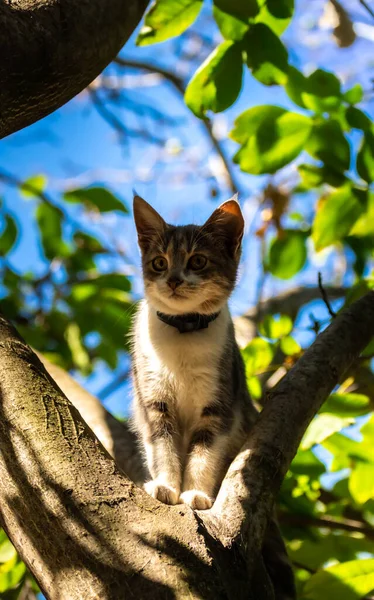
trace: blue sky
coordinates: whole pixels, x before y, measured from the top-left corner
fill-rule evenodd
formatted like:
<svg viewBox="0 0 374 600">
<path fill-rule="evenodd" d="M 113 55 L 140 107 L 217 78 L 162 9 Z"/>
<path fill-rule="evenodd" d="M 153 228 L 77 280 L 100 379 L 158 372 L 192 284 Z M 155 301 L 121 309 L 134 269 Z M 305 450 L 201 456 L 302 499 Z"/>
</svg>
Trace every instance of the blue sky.
<svg viewBox="0 0 374 600">
<path fill-rule="evenodd" d="M 126 147 L 119 144 L 113 131 L 93 107 L 86 92 L 81 94 L 56 112 L 30 127 L 3 140 L 0 146 L 0 168 L 11 173 L 21 180 L 43 172 L 48 178 L 47 191 L 56 202 L 60 202 L 60 192 L 82 181 L 110 187 L 130 208 L 133 187 L 159 210 L 169 222 L 203 222 L 219 202 L 231 196 L 218 177 L 219 194 L 213 200 L 209 194 L 212 184 L 200 175 L 217 173 L 216 159 L 201 123 L 191 115 L 176 92 L 163 82 L 151 87 L 131 88 L 128 93 L 130 100 L 144 99 L 169 115 L 183 120 L 175 130 L 167 130 L 163 124 L 151 126 L 169 138 L 166 147 L 160 149 L 138 140 L 130 139 Z M 340 77 L 346 88 L 360 80 L 368 91 L 370 83 L 373 28 L 362 6 L 355 8 L 355 26 L 360 35 L 352 48 L 339 49 L 331 38 L 331 29 L 316 27 L 326 2 L 299 0 L 294 21 L 283 37 L 288 48 L 291 62 L 307 73 L 320 66 L 331 70 Z M 231 303 L 233 314 L 241 314 L 254 303 L 259 275 L 259 243 L 254 234 L 256 224 L 257 194 L 267 178 L 244 175 L 234 166 L 241 192 L 240 198 L 249 230 L 245 239 L 240 281 Z M 3 185 L 0 190 L 5 203 L 17 218 L 22 230 L 22 239 L 11 256 L 11 263 L 20 272 L 31 270 L 41 274 L 47 266 L 41 255 L 33 220 L 35 200 L 24 200 L 15 189 Z M 233 107 L 215 119 L 216 127 L 223 132 L 223 144 L 228 156 L 232 156 L 236 146 L 224 136 L 231 129 L 235 118 L 244 110 L 258 104 L 277 104 L 293 110 L 300 110 L 291 103 L 282 88 L 262 86 L 247 72 L 240 97 Z M 142 294 L 138 251 L 131 217 L 106 216 L 99 222 L 88 222 L 78 208 L 71 212 L 94 231 L 107 227 L 121 243 L 127 256 L 128 268 L 133 275 L 135 297 Z M 121 56 L 161 65 L 188 77 L 191 73 L 185 71 L 186 63 L 175 59 L 175 40 L 154 47 L 140 48 L 135 46 L 136 31 L 122 51 Z M 333 252 L 315 256 L 311 248 L 309 265 L 291 284 L 316 285 L 318 270 L 322 268 L 326 282 L 333 279 L 336 257 Z M 96 394 L 113 375 L 99 365 L 95 374 L 84 383 Z M 122 389 L 108 399 L 108 406 L 115 412 L 123 412 L 128 403 L 130 393 L 128 389 Z M 301 318 L 296 335 L 301 343 L 308 345 L 314 337 L 307 330 L 309 318 L 306 312 Z M 264 291 L 265 296 L 273 295 L 289 286 L 289 282 L 268 278 Z M 294 209 L 310 216 L 313 204 L 311 198 L 299 197 L 294 200 Z M 208 4 L 197 24 L 197 30 L 204 31 L 206 27 L 213 28 L 209 20 L 210 8 Z M 122 108 L 119 114 L 130 128 L 136 123 L 136 117 Z M 327 318 L 326 311 L 320 302 L 310 308 L 316 317 Z M 174 148 L 182 144 L 183 150 L 174 158 L 169 148 Z M 128 82 L 134 85 L 134 71 L 128 71 Z M 365 108 L 372 113 L 372 103 L 369 97 Z M 113 74 L 113 68 L 108 66 L 107 75 Z M 213 35 L 219 42 L 219 34 Z"/>
</svg>

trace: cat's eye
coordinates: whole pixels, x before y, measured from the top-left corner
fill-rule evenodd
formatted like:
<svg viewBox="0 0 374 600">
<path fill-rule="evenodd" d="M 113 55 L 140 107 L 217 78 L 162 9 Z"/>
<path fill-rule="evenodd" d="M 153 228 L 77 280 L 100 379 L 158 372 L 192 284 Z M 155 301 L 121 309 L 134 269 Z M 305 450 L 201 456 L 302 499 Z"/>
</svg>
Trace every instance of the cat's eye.
<svg viewBox="0 0 374 600">
<path fill-rule="evenodd" d="M 207 261 L 206 257 L 202 255 L 196 254 L 191 257 L 188 262 L 187 267 L 193 270 L 199 270 L 203 269 L 206 265 Z"/>
<path fill-rule="evenodd" d="M 161 256 L 158 256 L 152 260 L 152 266 L 155 271 L 160 272 L 167 270 L 168 264 L 167 259 Z"/>
</svg>

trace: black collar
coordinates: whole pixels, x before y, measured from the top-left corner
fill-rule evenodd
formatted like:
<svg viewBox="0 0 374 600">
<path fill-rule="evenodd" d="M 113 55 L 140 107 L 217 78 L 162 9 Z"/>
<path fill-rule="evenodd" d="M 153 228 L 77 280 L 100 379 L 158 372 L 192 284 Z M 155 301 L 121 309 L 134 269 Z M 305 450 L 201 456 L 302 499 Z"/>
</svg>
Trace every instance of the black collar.
<svg viewBox="0 0 374 600">
<path fill-rule="evenodd" d="M 197 313 L 193 313 L 178 315 L 168 315 L 157 311 L 158 318 L 165 323 L 178 329 L 180 333 L 192 332 L 207 328 L 210 322 L 214 321 L 220 313 L 218 312 L 207 315 Z"/>
</svg>

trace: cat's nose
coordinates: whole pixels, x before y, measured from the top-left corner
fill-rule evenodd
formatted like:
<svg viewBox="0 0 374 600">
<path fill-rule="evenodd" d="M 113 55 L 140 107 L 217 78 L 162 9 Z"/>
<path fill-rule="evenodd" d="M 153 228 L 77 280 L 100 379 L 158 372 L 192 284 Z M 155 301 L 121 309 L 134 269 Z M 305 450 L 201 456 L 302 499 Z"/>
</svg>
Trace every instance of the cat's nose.
<svg viewBox="0 0 374 600">
<path fill-rule="evenodd" d="M 167 282 L 167 283 L 169 286 L 173 291 L 183 283 L 184 282 L 180 279 L 176 277 L 170 277 Z"/>
</svg>

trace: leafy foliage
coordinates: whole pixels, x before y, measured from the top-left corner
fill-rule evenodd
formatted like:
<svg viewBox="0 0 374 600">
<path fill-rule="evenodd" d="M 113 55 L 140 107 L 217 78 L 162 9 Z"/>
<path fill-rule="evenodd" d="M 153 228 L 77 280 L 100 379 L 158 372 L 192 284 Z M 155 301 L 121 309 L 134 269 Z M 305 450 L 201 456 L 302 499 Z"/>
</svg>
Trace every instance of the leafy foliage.
<svg viewBox="0 0 374 600">
<path fill-rule="evenodd" d="M 360 83 L 346 89 L 337 75 L 322 68 L 307 73 L 305 64 L 295 68 L 295 59 L 281 36 L 293 18 L 294 0 L 216 0 L 206 5 L 212 16 L 210 25 L 218 34 L 216 47 L 207 52 L 186 87 L 185 102 L 193 114 L 204 121 L 231 107 L 234 121 L 230 135 L 234 162 L 242 172 L 257 176 L 277 176 L 265 182 L 257 234 L 263 250 L 262 272 L 273 284 L 300 283 L 311 262 L 336 257 L 344 264 L 342 282 L 347 286 L 346 305 L 374 287 L 373 268 L 374 246 L 374 130 Z M 100 186 L 71 189 L 51 197 L 47 176 L 38 174 L 16 183 L 21 197 L 36 209 L 33 235 L 38 237 L 44 272 L 25 273 L 11 260 L 25 234 L 18 217 L 4 201 L 0 211 L 1 310 L 13 320 L 27 341 L 62 367 L 87 375 L 100 363 L 113 371 L 128 348 L 128 334 L 135 305 L 126 257 L 104 233 L 105 217 L 116 217 L 126 231 L 127 205 L 111 191 Z M 280 520 L 296 573 L 299 595 L 302 600 L 341 599 L 358 600 L 373 590 L 374 473 L 373 366 L 374 345 L 370 346 L 327 400 L 308 429 L 283 484 L 279 499 Z M 304 352 L 302 331 L 314 307 L 300 305 L 296 311 L 285 303 L 280 312 L 264 315 L 256 322 L 257 334 L 242 350 L 250 394 L 260 407 L 266 400 L 267 393 Z M 145 47 L 180 35 L 194 23 L 203 7 L 203 0 L 155 0 L 149 9 L 136 42 Z M 0 595 L 15 598 L 26 582 L 35 587 L 4 533 L 0 533 Z M 236 102 L 240 94 L 244 76 L 266 86 L 278 86 L 284 90 L 282 105 L 253 105 L 252 99 L 240 97 L 241 115 Z M 308 330 L 309 339 L 329 321 L 311 318 Z M 277 182 L 279 177 L 289 181 L 284 190 Z"/>
</svg>

